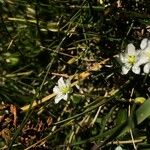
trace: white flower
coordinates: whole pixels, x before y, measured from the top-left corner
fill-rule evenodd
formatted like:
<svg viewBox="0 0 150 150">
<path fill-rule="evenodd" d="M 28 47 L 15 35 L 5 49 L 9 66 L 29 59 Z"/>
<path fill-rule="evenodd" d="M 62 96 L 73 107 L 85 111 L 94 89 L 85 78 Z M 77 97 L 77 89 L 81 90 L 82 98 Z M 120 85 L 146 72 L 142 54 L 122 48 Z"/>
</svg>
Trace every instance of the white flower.
<svg viewBox="0 0 150 150">
<path fill-rule="evenodd" d="M 141 50 L 140 59 L 139 60 L 136 64 L 136 66 L 139 66 L 144 64 L 144 68 L 143 69 L 144 73 L 149 73 L 150 71 L 150 40 L 149 40 L 146 38 L 144 38 L 141 42 L 140 46 Z"/>
<path fill-rule="evenodd" d="M 123 150 L 121 146 L 118 146 L 114 149 L 117 150 Z"/>
<path fill-rule="evenodd" d="M 68 99 L 68 95 L 71 91 L 71 84 L 69 78 L 67 81 L 66 79 L 66 83 L 63 78 L 62 76 L 58 81 L 58 86 L 55 86 L 53 89 L 53 91 L 56 95 L 55 99 L 55 103 L 57 103 L 62 99 L 67 100 Z"/>
<path fill-rule="evenodd" d="M 120 59 L 123 64 L 122 69 L 122 74 L 127 74 L 131 68 L 132 70 L 135 74 L 139 74 L 140 72 L 140 67 L 136 65 L 136 64 L 139 59 L 139 54 L 140 52 L 135 50 L 135 48 L 133 44 L 131 43 L 127 45 L 126 52 L 124 54 L 120 54 Z"/>
</svg>

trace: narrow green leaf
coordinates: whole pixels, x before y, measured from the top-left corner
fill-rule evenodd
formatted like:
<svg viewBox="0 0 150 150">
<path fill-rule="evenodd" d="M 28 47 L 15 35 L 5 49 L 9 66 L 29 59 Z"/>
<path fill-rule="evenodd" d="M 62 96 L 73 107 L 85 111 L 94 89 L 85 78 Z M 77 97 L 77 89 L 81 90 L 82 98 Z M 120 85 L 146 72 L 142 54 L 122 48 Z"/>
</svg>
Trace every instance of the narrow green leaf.
<svg viewBox="0 0 150 150">
<path fill-rule="evenodd" d="M 117 125 L 118 125 L 124 122 L 127 118 L 127 111 L 124 109 L 120 109 L 117 116 L 116 121 Z"/>
<path fill-rule="evenodd" d="M 146 100 L 143 104 L 144 105 L 142 105 L 137 109 L 136 114 L 137 124 L 139 124 L 144 121 L 144 120 L 150 116 L 150 99 Z"/>
</svg>

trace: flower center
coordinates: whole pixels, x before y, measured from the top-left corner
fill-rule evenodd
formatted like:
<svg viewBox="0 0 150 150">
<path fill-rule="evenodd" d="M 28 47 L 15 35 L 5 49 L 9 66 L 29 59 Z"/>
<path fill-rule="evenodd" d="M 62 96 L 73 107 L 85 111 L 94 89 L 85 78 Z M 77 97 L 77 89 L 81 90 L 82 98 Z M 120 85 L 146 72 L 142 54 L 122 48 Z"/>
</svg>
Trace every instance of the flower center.
<svg viewBox="0 0 150 150">
<path fill-rule="evenodd" d="M 128 58 L 128 63 L 132 64 L 131 65 L 135 64 L 136 60 L 136 56 L 134 55 L 129 55 Z"/>
<path fill-rule="evenodd" d="M 70 87 L 68 86 L 64 87 L 62 87 L 61 90 L 62 93 L 65 94 L 70 92 Z"/>
</svg>

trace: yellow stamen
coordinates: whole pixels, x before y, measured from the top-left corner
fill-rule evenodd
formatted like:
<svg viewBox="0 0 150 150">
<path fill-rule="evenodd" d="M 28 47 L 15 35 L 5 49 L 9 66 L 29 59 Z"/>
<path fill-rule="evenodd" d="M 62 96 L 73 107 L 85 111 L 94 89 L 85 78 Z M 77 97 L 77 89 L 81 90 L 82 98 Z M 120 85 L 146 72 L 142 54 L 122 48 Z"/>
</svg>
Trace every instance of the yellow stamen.
<svg viewBox="0 0 150 150">
<path fill-rule="evenodd" d="M 136 60 L 136 56 L 134 55 L 129 55 L 128 58 L 128 63 L 132 64 L 131 65 L 135 64 Z"/>
<path fill-rule="evenodd" d="M 64 94 L 68 93 L 70 91 L 70 87 L 68 85 L 67 87 L 63 87 L 61 88 L 61 92 Z"/>
</svg>

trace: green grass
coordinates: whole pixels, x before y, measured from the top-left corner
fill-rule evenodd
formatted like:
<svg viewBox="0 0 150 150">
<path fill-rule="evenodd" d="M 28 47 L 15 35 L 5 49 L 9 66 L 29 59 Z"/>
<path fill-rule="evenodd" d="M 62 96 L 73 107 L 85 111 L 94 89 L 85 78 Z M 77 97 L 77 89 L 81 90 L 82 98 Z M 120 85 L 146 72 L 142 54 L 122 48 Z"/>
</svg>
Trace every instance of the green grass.
<svg viewBox="0 0 150 150">
<path fill-rule="evenodd" d="M 32 1 L 5 0 L 0 0 L 0 93 L 0 149 L 26 149 L 46 149 L 83 150 L 90 149 L 94 150 L 99 149 L 105 150 L 114 149 L 119 145 L 124 149 L 150 149 L 149 117 L 150 115 L 149 106 L 149 75 L 135 75 L 131 71 L 126 75 L 121 75 L 121 65 L 116 56 L 126 49 L 127 44 L 132 43 L 139 49 L 141 40 L 146 37 L 149 37 L 149 5 L 147 1 L 146 3 L 131 1 L 127 2 L 123 1 L 119 4 L 115 1 L 92 1 L 88 0 L 80 1 L 76 0 L 70 1 L 61 1 L 57 0 L 53 1 L 42 1 L 38 0 Z M 57 104 L 54 103 L 55 94 L 53 93 L 53 89 L 60 77 L 71 80 L 72 91 L 67 101 L 62 100 Z M 136 100 L 142 96 L 146 101 L 139 104 Z"/>
</svg>

